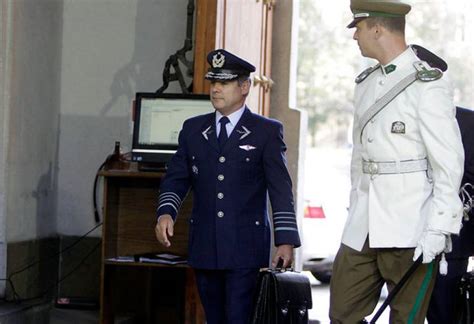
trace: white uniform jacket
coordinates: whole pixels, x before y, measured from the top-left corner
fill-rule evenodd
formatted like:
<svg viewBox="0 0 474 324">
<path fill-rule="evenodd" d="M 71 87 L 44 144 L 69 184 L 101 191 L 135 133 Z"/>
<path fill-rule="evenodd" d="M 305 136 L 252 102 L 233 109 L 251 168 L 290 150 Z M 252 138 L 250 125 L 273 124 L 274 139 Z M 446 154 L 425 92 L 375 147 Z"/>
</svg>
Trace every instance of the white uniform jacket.
<svg viewBox="0 0 474 324">
<path fill-rule="evenodd" d="M 361 133 L 360 117 L 375 101 L 381 98 L 403 78 L 416 71 L 413 63 L 419 61 L 412 49 L 409 48 L 390 63 L 396 65 L 395 71 L 387 74 L 382 67 L 373 72 L 363 81 L 356 86 L 353 143 L 353 152 L 351 164 L 351 189 L 349 214 L 342 237 L 342 243 L 352 248 L 360 251 L 368 235 L 370 247 L 377 248 L 404 247 L 415 247 L 424 230 L 431 229 L 449 233 L 458 233 L 461 225 L 462 207 L 458 192 L 463 172 L 464 156 L 459 128 L 455 118 L 455 107 L 452 101 L 452 92 L 445 76 L 438 80 L 425 82 L 417 80 L 397 96 L 383 109 L 370 120 Z M 363 174 L 362 161 L 395 162 L 424 159 L 428 160 L 430 170 L 407 173 L 383 174 Z"/>
</svg>

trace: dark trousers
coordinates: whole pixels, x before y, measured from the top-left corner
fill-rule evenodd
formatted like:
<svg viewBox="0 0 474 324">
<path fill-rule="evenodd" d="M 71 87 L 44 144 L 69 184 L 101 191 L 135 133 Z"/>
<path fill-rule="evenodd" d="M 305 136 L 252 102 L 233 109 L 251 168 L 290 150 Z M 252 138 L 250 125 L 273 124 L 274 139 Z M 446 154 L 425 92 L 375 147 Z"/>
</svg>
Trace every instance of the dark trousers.
<svg viewBox="0 0 474 324">
<path fill-rule="evenodd" d="M 443 276 L 438 274 L 428 310 L 427 317 L 429 324 L 447 324 L 454 323 L 454 303 L 457 285 L 460 279 L 467 269 L 468 263 L 468 258 L 462 258 L 458 259 L 454 259 L 448 260 L 448 272 L 446 276 Z"/>
<path fill-rule="evenodd" d="M 221 270 L 209 270 L 195 269 L 197 285 L 202 304 L 206 315 L 207 324 L 248 324 L 252 315 L 254 296 L 256 288 L 259 269 L 243 269 Z"/>
</svg>

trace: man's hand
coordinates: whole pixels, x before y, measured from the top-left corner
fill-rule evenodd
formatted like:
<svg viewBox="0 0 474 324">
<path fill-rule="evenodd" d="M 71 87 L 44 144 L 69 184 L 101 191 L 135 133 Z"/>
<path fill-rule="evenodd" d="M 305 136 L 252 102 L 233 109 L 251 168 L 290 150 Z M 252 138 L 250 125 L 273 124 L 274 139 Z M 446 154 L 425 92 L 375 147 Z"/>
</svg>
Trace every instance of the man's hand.
<svg viewBox="0 0 474 324">
<path fill-rule="evenodd" d="M 274 268 L 277 266 L 279 259 L 283 259 L 283 266 L 281 267 L 285 268 L 291 266 L 293 259 L 293 246 L 291 245 L 281 245 L 277 247 L 277 250 L 274 257 L 272 261 L 272 267 Z"/>
<path fill-rule="evenodd" d="M 415 250 L 413 260 L 415 261 L 423 253 L 423 259 L 422 263 L 428 263 L 432 262 L 435 257 L 439 254 L 443 252 L 449 252 L 451 244 L 450 238 L 446 235 L 438 231 L 429 230 L 424 232 Z"/>
<path fill-rule="evenodd" d="M 173 234 L 174 223 L 172 218 L 170 214 L 159 215 L 158 221 L 155 227 L 155 234 L 157 239 L 160 243 L 166 247 L 170 247 L 171 245 L 170 240 L 169 242 L 168 236 L 172 238 Z"/>
</svg>

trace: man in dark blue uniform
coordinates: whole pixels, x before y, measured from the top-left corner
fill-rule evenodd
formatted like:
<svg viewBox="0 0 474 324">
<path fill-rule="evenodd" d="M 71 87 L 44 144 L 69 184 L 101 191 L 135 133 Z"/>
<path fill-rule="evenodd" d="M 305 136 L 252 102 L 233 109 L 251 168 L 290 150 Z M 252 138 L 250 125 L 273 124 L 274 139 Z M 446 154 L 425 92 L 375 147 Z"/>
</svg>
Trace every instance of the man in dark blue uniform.
<svg viewBox="0 0 474 324">
<path fill-rule="evenodd" d="M 251 315 L 253 299 L 259 268 L 269 266 L 271 236 L 267 205 L 267 196 L 272 204 L 274 239 L 277 249 L 272 261 L 273 266 L 282 258 L 284 268 L 292 263 L 293 248 L 300 246 L 292 193 L 292 183 L 286 167 L 285 151 L 286 147 L 283 138 L 283 128 L 281 123 L 252 113 L 244 103 L 251 86 L 250 73 L 256 71 L 254 66 L 229 52 L 220 49 L 208 53 L 207 60 L 211 66 L 205 78 L 211 81 L 210 94 L 215 113 L 195 117 L 185 121 L 179 136 L 179 147 L 161 184 L 155 231 L 158 240 L 165 246 L 170 246 L 170 239 L 173 235 L 173 225 L 181 203 L 190 189 L 193 189 L 193 210 L 190 218 L 188 262 L 195 270 L 198 289 L 204 308 L 208 324 L 247 324 Z"/>
<path fill-rule="evenodd" d="M 452 236 L 452 252 L 446 255 L 446 259 L 448 263 L 448 271 L 447 275 L 438 275 L 437 279 L 428 310 L 427 317 L 429 324 L 445 324 L 454 323 L 455 313 L 455 308 L 454 304 L 457 285 L 462 275 L 467 271 L 468 261 L 470 256 L 474 255 L 474 211 L 471 209 L 464 218 L 463 225 L 459 236 Z M 467 183 L 474 185 L 474 112 L 468 109 L 457 107 L 456 117 L 460 127 L 465 154 L 465 158 L 464 175 L 462 181 L 462 187 Z M 474 198 L 474 192 L 473 187 L 466 185 L 466 194 Z"/>
</svg>

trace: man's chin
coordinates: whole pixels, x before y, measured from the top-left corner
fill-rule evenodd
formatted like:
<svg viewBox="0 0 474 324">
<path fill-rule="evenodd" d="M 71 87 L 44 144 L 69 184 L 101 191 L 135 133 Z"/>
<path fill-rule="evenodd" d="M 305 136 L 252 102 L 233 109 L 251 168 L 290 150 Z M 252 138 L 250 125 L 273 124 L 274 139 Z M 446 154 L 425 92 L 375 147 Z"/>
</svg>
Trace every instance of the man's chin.
<svg viewBox="0 0 474 324">
<path fill-rule="evenodd" d="M 218 100 L 216 101 L 217 100 L 212 100 L 212 104 L 215 109 L 218 110 L 222 109 L 223 107 L 222 102 Z"/>
</svg>

